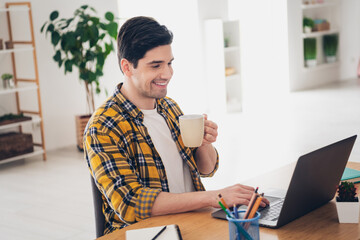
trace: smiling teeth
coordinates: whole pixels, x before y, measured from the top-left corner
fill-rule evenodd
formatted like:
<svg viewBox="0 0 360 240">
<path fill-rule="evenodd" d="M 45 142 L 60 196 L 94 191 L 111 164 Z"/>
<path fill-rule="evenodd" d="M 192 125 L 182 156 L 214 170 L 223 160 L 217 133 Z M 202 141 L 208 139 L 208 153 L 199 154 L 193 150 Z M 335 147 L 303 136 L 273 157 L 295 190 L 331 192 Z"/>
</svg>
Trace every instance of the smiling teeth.
<svg viewBox="0 0 360 240">
<path fill-rule="evenodd" d="M 155 84 L 163 86 L 167 84 L 165 83 L 155 83 Z"/>
</svg>

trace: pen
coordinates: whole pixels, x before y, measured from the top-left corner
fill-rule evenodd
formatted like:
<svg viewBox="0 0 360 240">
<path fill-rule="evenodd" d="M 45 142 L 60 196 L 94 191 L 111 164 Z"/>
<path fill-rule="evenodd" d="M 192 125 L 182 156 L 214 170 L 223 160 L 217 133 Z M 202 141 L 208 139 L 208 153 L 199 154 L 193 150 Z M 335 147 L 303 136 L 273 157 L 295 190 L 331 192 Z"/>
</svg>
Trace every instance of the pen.
<svg viewBox="0 0 360 240">
<path fill-rule="evenodd" d="M 157 238 L 164 232 L 167 226 L 165 226 L 150 240 L 155 240 Z"/>
<path fill-rule="evenodd" d="M 238 210 L 235 204 L 233 206 L 233 212 L 236 219 L 239 219 Z"/>
</svg>

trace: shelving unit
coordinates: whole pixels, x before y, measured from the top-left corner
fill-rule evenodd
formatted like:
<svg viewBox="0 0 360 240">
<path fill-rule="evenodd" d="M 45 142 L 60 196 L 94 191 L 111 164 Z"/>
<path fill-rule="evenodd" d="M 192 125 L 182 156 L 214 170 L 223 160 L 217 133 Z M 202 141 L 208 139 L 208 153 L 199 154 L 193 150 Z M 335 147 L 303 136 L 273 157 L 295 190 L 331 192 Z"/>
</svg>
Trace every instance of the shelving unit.
<svg viewBox="0 0 360 240">
<path fill-rule="evenodd" d="M 326 19 L 330 24 L 330 30 L 312 32 L 310 33 L 302 33 L 302 39 L 309 38 L 316 38 L 317 42 L 317 66 L 309 68 L 305 67 L 305 63 L 303 60 L 303 71 L 309 72 L 310 71 L 316 71 L 320 69 L 335 67 L 339 66 L 339 62 L 338 57 L 336 63 L 327 63 L 324 56 L 323 49 L 322 40 L 323 36 L 331 34 L 338 34 L 340 37 L 340 31 L 339 14 L 338 5 L 336 0 L 329 0 L 322 3 L 308 4 L 301 4 L 302 14 L 302 18 L 307 17 L 313 19 Z M 336 55 L 339 56 L 339 53 Z"/>
<path fill-rule="evenodd" d="M 31 6 L 30 2 L 12 2 L 5 4 L 5 8 L 0 8 L 0 14 L 6 13 L 8 32 L 8 38 L 14 45 L 14 49 L 8 49 L 0 50 L 0 55 L 5 54 L 11 54 L 12 75 L 13 73 L 16 88 L 4 89 L 0 89 L 0 95 L 8 95 L 15 94 L 16 104 L 16 110 L 17 114 L 22 113 L 27 116 L 31 116 L 33 118 L 27 121 L 17 122 L 0 126 L 2 132 L 10 129 L 17 128 L 19 132 L 22 132 L 24 127 L 28 125 L 39 126 L 40 136 L 40 142 L 34 142 L 34 152 L 29 153 L 5 159 L 0 161 L 0 164 L 2 164 L 22 159 L 39 155 L 43 155 L 43 160 L 46 160 L 46 151 L 45 146 L 43 122 L 40 93 L 39 76 L 37 66 L 36 51 L 33 26 L 32 17 Z M 11 20 L 17 17 L 17 13 L 23 16 L 25 11 L 28 15 L 28 22 L 30 30 L 30 40 L 18 40 L 13 38 L 13 28 Z M 18 71 L 22 68 L 16 65 L 16 58 L 17 54 L 21 54 L 24 52 L 32 53 L 33 60 L 32 63 L 34 68 L 35 78 L 18 78 Z M 20 93 L 27 92 L 31 93 L 35 92 L 37 104 L 37 110 L 27 110 L 22 107 L 22 103 Z M 5 26 L 5 23 L 0 24 Z"/>
<path fill-rule="evenodd" d="M 242 108 L 241 72 L 240 65 L 240 55 L 239 22 L 238 20 L 230 21 L 224 21 L 221 19 L 209 19 L 204 21 L 204 28 L 205 32 L 204 36 L 205 42 L 205 54 L 206 78 L 208 82 L 209 89 L 208 90 L 209 94 L 210 112 L 227 113 L 240 112 Z M 225 69 L 232 67 L 235 71 L 233 75 L 226 76 Z M 225 47 L 225 38 L 228 38 L 228 46 Z"/>
</svg>

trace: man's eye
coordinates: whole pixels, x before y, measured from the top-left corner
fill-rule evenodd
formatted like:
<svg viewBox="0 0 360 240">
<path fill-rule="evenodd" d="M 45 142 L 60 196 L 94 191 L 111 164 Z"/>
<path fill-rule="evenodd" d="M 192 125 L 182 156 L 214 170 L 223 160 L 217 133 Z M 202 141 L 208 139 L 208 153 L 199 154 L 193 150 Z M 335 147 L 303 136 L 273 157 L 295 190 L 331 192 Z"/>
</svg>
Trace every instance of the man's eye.
<svg viewBox="0 0 360 240">
<path fill-rule="evenodd" d="M 155 69 L 160 67 L 160 65 L 152 65 L 152 69 L 153 67 Z"/>
<path fill-rule="evenodd" d="M 172 62 L 169 62 L 168 65 L 172 65 Z"/>
</svg>

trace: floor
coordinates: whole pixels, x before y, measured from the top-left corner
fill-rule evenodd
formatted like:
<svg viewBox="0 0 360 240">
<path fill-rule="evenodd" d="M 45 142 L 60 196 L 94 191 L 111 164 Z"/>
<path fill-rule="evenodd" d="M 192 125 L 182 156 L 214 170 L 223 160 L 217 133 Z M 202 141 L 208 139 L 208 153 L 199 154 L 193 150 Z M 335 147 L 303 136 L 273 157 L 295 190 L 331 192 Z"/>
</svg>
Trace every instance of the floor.
<svg viewBox="0 0 360 240">
<path fill-rule="evenodd" d="M 220 167 L 214 178 L 204 179 L 204 183 L 207 189 L 217 189 L 245 180 L 296 160 L 300 155 L 354 134 L 360 134 L 360 81 L 356 79 L 342 83 L 334 84 L 315 90 L 292 93 L 280 104 L 244 114 L 233 114 L 222 117 L 213 117 L 219 126 L 219 135 L 216 146 L 220 154 Z M 65 148 L 48 152 L 48 160 L 45 162 L 38 158 L 23 160 L 8 164 L 0 165 L 0 238 L 12 240 L 21 239 L 95 239 L 93 208 L 88 169 L 82 154 L 73 146 Z M 360 142 L 358 139 L 349 160 L 360 162 Z"/>
</svg>

